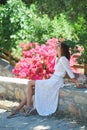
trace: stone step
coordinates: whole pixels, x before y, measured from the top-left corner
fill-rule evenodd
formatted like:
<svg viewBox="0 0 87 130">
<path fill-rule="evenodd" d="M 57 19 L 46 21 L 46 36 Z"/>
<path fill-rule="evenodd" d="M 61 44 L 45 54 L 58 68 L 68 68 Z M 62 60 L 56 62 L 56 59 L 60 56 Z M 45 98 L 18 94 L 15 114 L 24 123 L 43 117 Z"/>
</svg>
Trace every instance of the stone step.
<svg viewBox="0 0 87 130">
<path fill-rule="evenodd" d="M 28 79 L 24 79 L 13 77 L 0 76 L 0 82 L 9 83 L 22 84 L 23 84 L 27 85 L 29 80 Z"/>
<path fill-rule="evenodd" d="M 81 89 L 77 89 L 74 85 L 75 84 L 69 83 L 71 84 L 66 84 L 65 87 L 60 89 L 59 96 L 58 110 L 57 110 L 56 114 L 60 112 L 62 112 L 66 114 L 68 113 L 69 114 L 73 116 L 80 117 L 78 118 L 84 119 L 82 118 L 87 119 L 87 89 L 85 88 Z M 26 79 L 21 79 L 9 77 L 6 77 L 0 76 L 0 96 L 2 99 L 6 99 L 14 101 L 16 101 L 20 102 L 20 100 L 21 100 L 25 97 L 26 93 L 26 89 L 28 84 L 28 80 Z M 2 103 L 0 107 L 6 107 L 3 103 L 3 106 Z"/>
</svg>

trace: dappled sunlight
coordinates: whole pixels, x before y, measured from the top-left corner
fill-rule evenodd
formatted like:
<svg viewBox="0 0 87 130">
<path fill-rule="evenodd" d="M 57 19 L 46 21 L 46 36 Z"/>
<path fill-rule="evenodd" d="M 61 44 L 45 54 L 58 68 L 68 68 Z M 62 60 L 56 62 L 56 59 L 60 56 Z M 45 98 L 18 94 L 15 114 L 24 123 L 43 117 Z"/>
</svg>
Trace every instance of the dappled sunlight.
<svg viewBox="0 0 87 130">
<path fill-rule="evenodd" d="M 86 130 L 86 126 L 84 126 L 86 125 L 82 126 L 81 125 L 80 130 Z"/>
<path fill-rule="evenodd" d="M 35 130 L 50 130 L 52 128 L 49 126 L 39 125 L 33 128 Z"/>
<path fill-rule="evenodd" d="M 3 113 L 7 111 L 3 109 L 0 109 L 0 113 Z"/>
</svg>

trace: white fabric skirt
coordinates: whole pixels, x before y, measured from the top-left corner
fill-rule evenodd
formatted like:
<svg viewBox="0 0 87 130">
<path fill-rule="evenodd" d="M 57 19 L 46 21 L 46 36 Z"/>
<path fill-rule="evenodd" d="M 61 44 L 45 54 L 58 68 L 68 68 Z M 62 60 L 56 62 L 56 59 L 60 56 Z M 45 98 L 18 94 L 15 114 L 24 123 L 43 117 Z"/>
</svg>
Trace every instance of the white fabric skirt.
<svg viewBox="0 0 87 130">
<path fill-rule="evenodd" d="M 51 114 L 55 112 L 57 108 L 58 104 L 59 90 L 59 88 L 63 87 L 63 78 L 61 77 L 55 76 L 53 75 L 50 79 L 42 80 L 36 80 L 35 85 L 35 102 L 34 100 L 35 109 L 37 110 L 38 114 L 42 116 L 46 116 Z"/>
</svg>

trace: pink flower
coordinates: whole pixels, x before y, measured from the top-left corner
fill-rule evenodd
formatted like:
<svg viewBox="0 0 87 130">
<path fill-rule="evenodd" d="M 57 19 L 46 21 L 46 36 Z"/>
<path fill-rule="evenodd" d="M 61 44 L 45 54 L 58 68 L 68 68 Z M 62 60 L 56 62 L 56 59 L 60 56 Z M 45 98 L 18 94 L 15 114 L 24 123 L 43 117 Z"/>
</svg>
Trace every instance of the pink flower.
<svg viewBox="0 0 87 130">
<path fill-rule="evenodd" d="M 23 54 L 23 58 L 18 62 L 13 70 L 13 73 L 18 77 L 22 78 L 35 79 L 33 80 L 40 79 L 49 78 L 52 74 L 54 71 L 55 60 L 56 54 L 55 46 L 57 39 L 53 38 L 53 39 L 48 40 L 46 44 L 47 45 L 43 44 L 40 46 L 39 44 L 35 43 L 29 43 L 27 44 L 23 43 L 20 45 L 23 49 L 22 54 Z"/>
</svg>

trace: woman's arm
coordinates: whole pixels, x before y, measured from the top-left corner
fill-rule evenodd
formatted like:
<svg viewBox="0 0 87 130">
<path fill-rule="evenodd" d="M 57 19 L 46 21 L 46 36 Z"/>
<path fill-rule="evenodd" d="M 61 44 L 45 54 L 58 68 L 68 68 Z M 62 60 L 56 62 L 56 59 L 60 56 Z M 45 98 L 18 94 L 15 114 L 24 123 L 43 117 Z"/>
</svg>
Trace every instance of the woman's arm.
<svg viewBox="0 0 87 130">
<path fill-rule="evenodd" d="M 62 57 L 61 60 L 61 62 L 65 70 L 70 78 L 69 81 L 75 83 L 75 84 L 78 88 L 79 84 L 76 78 L 75 77 L 74 73 L 72 71 L 68 61 L 66 57 Z"/>
</svg>

